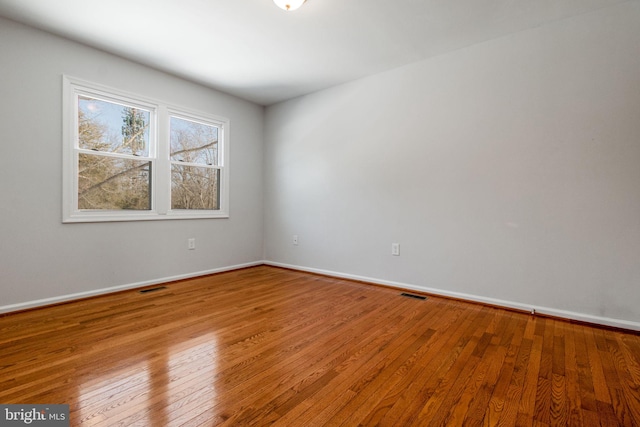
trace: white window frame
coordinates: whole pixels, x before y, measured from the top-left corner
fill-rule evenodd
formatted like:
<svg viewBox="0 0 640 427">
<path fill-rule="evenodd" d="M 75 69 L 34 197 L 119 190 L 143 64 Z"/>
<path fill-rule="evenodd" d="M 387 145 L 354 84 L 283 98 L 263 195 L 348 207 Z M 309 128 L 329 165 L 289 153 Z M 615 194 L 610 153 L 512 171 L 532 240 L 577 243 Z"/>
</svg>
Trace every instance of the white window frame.
<svg viewBox="0 0 640 427">
<path fill-rule="evenodd" d="M 229 120 L 224 118 L 159 101 L 65 75 L 63 79 L 63 223 L 182 219 L 215 218 L 229 218 L 229 136 Z M 149 135 L 149 157 L 136 157 L 136 160 L 147 160 L 151 162 L 151 210 L 86 210 L 78 209 L 78 158 L 80 153 L 91 151 L 79 148 L 78 121 L 78 98 L 81 95 L 140 108 L 151 112 Z M 218 164 L 216 168 L 220 169 L 219 194 L 219 210 L 174 210 L 170 208 L 171 197 L 170 122 L 172 116 L 218 127 Z"/>
</svg>

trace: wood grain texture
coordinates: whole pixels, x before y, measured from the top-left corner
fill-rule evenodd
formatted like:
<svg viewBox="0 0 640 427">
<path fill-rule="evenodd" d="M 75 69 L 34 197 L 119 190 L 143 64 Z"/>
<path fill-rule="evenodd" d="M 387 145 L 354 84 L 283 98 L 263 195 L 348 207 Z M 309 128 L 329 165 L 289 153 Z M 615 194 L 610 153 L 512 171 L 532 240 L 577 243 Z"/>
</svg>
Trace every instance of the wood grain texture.
<svg viewBox="0 0 640 427">
<path fill-rule="evenodd" d="M 129 291 L 0 317 L 0 403 L 69 403 L 73 426 L 264 426 L 458 426 L 640 426 L 640 334 L 567 322 L 432 296 L 424 301 L 400 296 L 398 290 L 266 266 L 261 266 L 166 284 L 166 289 L 145 294 Z"/>
</svg>

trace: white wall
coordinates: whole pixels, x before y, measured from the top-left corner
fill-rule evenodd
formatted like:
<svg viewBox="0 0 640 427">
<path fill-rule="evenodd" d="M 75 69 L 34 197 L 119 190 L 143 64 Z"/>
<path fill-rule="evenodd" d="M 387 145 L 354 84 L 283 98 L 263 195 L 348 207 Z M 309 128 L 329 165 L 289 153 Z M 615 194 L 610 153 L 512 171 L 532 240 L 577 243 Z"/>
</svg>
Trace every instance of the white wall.
<svg viewBox="0 0 640 427">
<path fill-rule="evenodd" d="M 265 161 L 265 258 L 273 263 L 398 284 L 522 308 L 534 307 L 552 314 L 640 329 L 640 2 L 630 2 L 495 40 L 378 75 L 269 107 L 266 112 Z M 401 243 L 401 257 L 390 256 L 391 242 Z M 299 234 L 299 246 L 292 245 L 292 234 Z"/>
<path fill-rule="evenodd" d="M 78 294 L 83 295 L 109 288 L 156 281 L 260 261 L 263 253 L 262 160 L 264 108 L 256 105 L 150 69 L 111 55 L 6 20 L 0 19 L 0 190 L 0 312 L 24 307 L 41 300 L 50 301 Z M 61 192 L 62 184 L 62 73 L 230 119 L 230 219 L 154 221 L 84 224 L 62 224 Z M 188 237 L 196 237 L 197 250 L 186 251 Z"/>
</svg>

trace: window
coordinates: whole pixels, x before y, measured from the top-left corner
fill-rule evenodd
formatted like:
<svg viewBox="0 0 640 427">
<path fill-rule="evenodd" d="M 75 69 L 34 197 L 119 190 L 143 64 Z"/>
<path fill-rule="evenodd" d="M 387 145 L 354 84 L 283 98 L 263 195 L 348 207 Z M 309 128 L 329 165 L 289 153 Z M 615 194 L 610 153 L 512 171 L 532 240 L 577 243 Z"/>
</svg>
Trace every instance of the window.
<svg viewBox="0 0 640 427">
<path fill-rule="evenodd" d="M 219 127 L 210 124 L 196 122 L 187 118 L 171 115 L 170 122 L 171 191 L 171 209 L 195 209 L 214 210 L 219 209 L 219 192 L 220 170 L 218 166 L 218 153 Z"/>
<path fill-rule="evenodd" d="M 71 78 L 64 77 L 64 161 L 63 222 L 74 222 L 148 220 L 179 218 L 205 218 L 228 217 L 228 166 L 226 135 L 228 131 L 228 120 L 174 106 Z"/>
</svg>

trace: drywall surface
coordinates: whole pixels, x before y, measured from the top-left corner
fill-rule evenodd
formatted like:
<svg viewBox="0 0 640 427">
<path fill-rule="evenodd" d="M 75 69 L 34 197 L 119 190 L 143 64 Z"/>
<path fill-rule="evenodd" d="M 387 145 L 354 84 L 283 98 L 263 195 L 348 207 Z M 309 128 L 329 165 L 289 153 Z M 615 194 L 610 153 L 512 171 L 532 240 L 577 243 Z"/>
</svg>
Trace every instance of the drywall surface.
<svg viewBox="0 0 640 427">
<path fill-rule="evenodd" d="M 136 64 L 106 53 L 2 19 L 0 23 L 0 156 L 3 164 L 0 170 L 0 198 L 2 202 L 0 228 L 0 308 L 69 295 L 90 293 L 97 290 L 181 276 L 260 261 L 263 253 L 262 177 L 264 109 L 259 106 Z M 63 74 L 230 119 L 230 219 L 146 221 L 111 223 L 62 224 L 62 78 Z M 187 238 L 196 237 L 196 250 L 187 251 Z"/>
<path fill-rule="evenodd" d="M 640 2 L 629 2 L 474 46 L 267 108 L 265 145 L 265 259 L 273 263 L 440 290 L 447 294 L 476 296 L 480 299 L 512 302 L 516 306 L 540 307 L 597 318 L 640 323 Z M 400 243 L 400 256 L 391 256 L 391 243 Z M 298 245 L 292 245 L 292 235 L 298 235 Z"/>
</svg>

